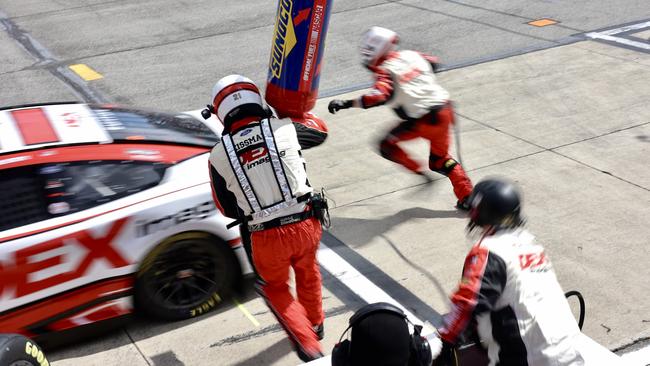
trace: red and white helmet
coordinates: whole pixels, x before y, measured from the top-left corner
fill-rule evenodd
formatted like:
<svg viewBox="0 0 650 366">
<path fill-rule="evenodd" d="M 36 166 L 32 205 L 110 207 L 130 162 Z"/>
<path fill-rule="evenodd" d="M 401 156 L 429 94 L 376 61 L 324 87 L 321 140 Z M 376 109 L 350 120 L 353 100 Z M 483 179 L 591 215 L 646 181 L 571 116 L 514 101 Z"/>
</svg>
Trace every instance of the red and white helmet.
<svg viewBox="0 0 650 366">
<path fill-rule="evenodd" d="M 225 124 L 228 117 L 233 115 L 245 106 L 257 109 L 263 109 L 263 103 L 259 90 L 252 80 L 240 75 L 234 74 L 222 78 L 215 84 L 212 90 L 212 100 L 214 111 L 220 121 Z"/>
<path fill-rule="evenodd" d="M 398 42 L 398 35 L 393 31 L 382 27 L 374 26 L 367 30 L 362 37 L 360 51 L 361 51 L 362 63 L 366 66 L 376 66 L 379 60 L 381 60 L 386 54 L 395 49 L 395 47 Z"/>
</svg>

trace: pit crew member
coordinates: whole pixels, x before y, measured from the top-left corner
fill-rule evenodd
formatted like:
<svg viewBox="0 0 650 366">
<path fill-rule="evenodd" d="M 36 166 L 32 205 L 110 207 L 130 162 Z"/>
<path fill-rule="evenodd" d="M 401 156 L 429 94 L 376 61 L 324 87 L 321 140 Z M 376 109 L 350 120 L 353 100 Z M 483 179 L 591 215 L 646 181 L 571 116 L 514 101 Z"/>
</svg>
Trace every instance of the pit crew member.
<svg viewBox="0 0 650 366">
<path fill-rule="evenodd" d="M 217 205 L 226 216 L 243 222 L 250 234 L 253 261 L 258 277 L 258 291 L 285 330 L 301 359 L 306 362 L 323 356 L 320 341 L 324 316 L 322 308 L 321 277 L 316 255 L 323 229 L 315 214 L 313 190 L 308 181 L 295 127 L 290 119 L 277 119 L 265 108 L 257 86 L 248 78 L 238 75 L 230 75 L 218 81 L 212 90 L 212 102 L 215 113 L 224 126 L 222 138 L 213 148 L 210 158 L 210 172 Z M 292 297 L 288 284 L 290 267 L 294 269 L 297 298 Z"/>
<path fill-rule="evenodd" d="M 487 179 L 478 183 L 469 199 L 469 214 L 468 231 L 480 230 L 481 238 L 471 249 L 465 260 L 462 278 L 457 290 L 451 297 L 452 304 L 451 311 L 445 317 L 445 326 L 438 330 L 443 344 L 441 355 L 436 361 L 437 365 L 445 365 L 453 345 L 471 322 L 476 321 L 478 336 L 486 343 L 490 365 L 528 365 L 545 366 L 584 365 L 584 360 L 575 346 L 580 331 L 550 262 L 542 246 L 536 243 L 533 235 L 523 227 L 520 196 L 513 184 L 501 179 Z"/>
<path fill-rule="evenodd" d="M 431 181 L 419 163 L 415 161 L 399 146 L 399 142 L 421 138 L 427 139 L 430 144 L 428 169 L 444 175 L 450 179 L 457 201 L 457 208 L 467 210 L 466 200 L 472 189 L 472 184 L 463 168 L 448 152 L 450 128 L 454 122 L 454 112 L 449 99 L 449 93 L 437 83 L 434 73 L 438 66 L 438 58 L 410 50 L 396 50 L 398 35 L 389 29 L 374 26 L 363 35 L 361 45 L 362 63 L 373 73 L 376 80 L 371 92 L 353 100 L 332 100 L 327 107 L 331 114 L 339 110 L 354 107 L 364 109 L 386 104 L 392 107 L 401 121 L 379 143 L 380 154 L 385 158 L 400 164 L 409 170 L 424 177 L 427 181 Z"/>
</svg>

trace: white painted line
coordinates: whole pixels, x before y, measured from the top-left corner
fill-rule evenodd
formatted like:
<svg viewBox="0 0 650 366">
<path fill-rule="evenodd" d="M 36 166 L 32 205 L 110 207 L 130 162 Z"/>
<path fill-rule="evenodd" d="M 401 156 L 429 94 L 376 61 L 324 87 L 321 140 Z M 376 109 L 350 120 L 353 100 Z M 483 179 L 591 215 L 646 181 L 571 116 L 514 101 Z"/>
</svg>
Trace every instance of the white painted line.
<svg viewBox="0 0 650 366">
<path fill-rule="evenodd" d="M 402 309 L 411 322 L 424 325 L 422 332 L 423 336 L 435 334 L 435 330 L 432 326 L 418 318 L 393 298 L 363 275 L 326 245 L 322 241 L 318 253 L 318 259 L 321 267 L 325 268 L 329 273 L 340 281 L 367 303 L 386 302 L 394 305 Z"/>
<path fill-rule="evenodd" d="M 650 50 L 650 44 L 646 43 L 639 42 L 618 37 L 615 37 L 600 33 L 592 32 L 584 35 L 593 39 L 601 39 L 614 42 L 641 49 Z"/>
<path fill-rule="evenodd" d="M 634 30 L 650 27 L 650 21 L 646 21 L 646 22 L 639 23 L 622 27 L 610 30 L 599 32 L 598 33 L 606 35 L 613 35 Z"/>
<path fill-rule="evenodd" d="M 645 366 L 650 365 L 650 346 L 631 352 L 621 355 L 622 359 L 624 360 L 626 365 L 633 366 Z"/>
</svg>

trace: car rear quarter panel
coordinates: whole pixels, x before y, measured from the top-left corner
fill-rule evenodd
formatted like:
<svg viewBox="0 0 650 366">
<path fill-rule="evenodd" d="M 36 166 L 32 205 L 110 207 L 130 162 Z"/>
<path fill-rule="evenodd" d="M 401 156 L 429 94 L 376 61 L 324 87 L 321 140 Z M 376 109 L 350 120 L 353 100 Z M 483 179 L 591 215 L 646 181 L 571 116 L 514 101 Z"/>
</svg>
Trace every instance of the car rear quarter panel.
<svg viewBox="0 0 650 366">
<path fill-rule="evenodd" d="M 223 217 L 214 205 L 208 177 L 206 153 L 169 167 L 161 184 L 148 190 L 81 212 L 0 233 L 0 313 L 65 291 L 77 288 L 109 278 L 125 275 L 137 271 L 139 263 L 153 247 L 170 236 L 187 231 L 204 231 L 219 237 L 233 246 L 245 273 L 251 271 L 239 243 L 239 233 L 237 229 L 227 229 L 226 224 L 232 220 Z"/>
</svg>

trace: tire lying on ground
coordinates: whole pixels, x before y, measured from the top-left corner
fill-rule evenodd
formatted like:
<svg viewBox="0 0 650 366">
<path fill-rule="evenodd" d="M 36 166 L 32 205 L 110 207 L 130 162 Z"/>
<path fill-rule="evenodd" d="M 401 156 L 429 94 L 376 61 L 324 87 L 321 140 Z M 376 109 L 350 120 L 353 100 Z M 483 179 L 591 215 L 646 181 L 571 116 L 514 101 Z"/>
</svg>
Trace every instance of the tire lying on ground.
<svg viewBox="0 0 650 366">
<path fill-rule="evenodd" d="M 138 313 L 161 319 L 172 320 L 185 319 L 201 315 L 215 308 L 229 296 L 241 273 L 239 264 L 231 248 L 226 243 L 207 233 L 195 232 L 189 232 L 176 235 L 165 240 L 149 253 L 143 261 L 137 274 L 134 292 L 135 305 Z"/>
<path fill-rule="evenodd" d="M 41 348 L 33 341 L 21 335 L 15 334 L 0 334 L 0 366 L 49 366 L 49 362 L 45 356 Z"/>
</svg>

